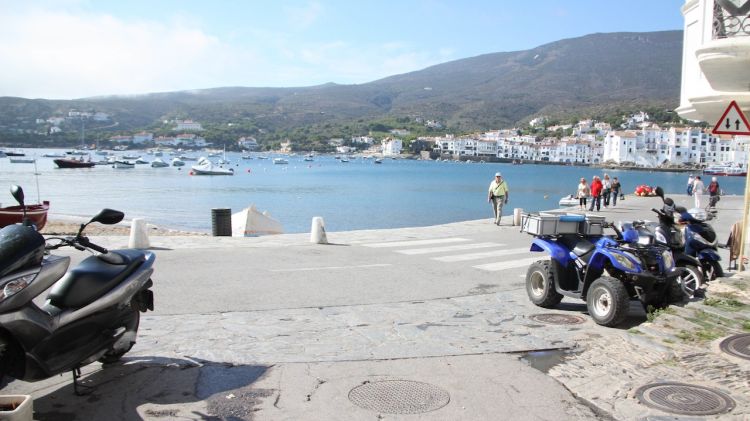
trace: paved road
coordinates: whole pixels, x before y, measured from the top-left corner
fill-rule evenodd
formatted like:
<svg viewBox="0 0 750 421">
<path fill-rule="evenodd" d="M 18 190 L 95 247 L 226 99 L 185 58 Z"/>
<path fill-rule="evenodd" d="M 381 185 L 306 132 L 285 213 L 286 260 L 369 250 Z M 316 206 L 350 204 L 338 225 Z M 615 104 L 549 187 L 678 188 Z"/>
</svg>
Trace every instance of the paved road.
<svg viewBox="0 0 750 421">
<path fill-rule="evenodd" d="M 330 246 L 310 244 L 306 235 L 289 235 L 252 239 L 191 237 L 152 237 L 151 242 L 157 256 L 155 279 L 156 311 L 142 317 L 139 341 L 123 364 L 102 370 L 97 364 L 87 367 L 87 381 L 96 388 L 89 398 L 72 397 L 67 376 L 33 384 L 13 382 L 8 390 L 33 393 L 39 419 L 375 419 L 379 416 L 391 419 L 593 419 L 607 415 L 594 412 L 602 406 L 578 399 L 564 386 L 518 359 L 528 351 L 573 348 L 592 338 L 620 338 L 622 330 L 601 328 L 589 320 L 582 303 L 566 300 L 556 312 L 583 316 L 583 325 L 545 325 L 529 318 L 533 315 L 548 312 L 530 305 L 523 286 L 527 265 L 543 256 L 528 251 L 531 237 L 512 226 L 510 216 L 500 228 L 486 220 L 419 228 L 329 233 Z M 404 380 L 431 384 L 450 395 L 449 404 L 419 415 L 392 415 L 355 405 L 351 392 L 358 386 L 385 380 Z M 631 198 L 601 213 L 611 219 L 650 218 L 648 208 L 659 206 L 658 198 Z M 727 238 L 729 226 L 741 215 L 739 198 L 725 198 L 716 225 L 721 240 Z M 633 304 L 627 326 L 636 326 L 647 319 L 641 307 Z M 109 237 L 96 240 L 108 247 L 122 246 L 127 238 Z M 609 414 L 620 418 L 633 412 L 609 410 Z M 409 390 L 399 390 L 399 397 L 411 396 Z"/>
</svg>

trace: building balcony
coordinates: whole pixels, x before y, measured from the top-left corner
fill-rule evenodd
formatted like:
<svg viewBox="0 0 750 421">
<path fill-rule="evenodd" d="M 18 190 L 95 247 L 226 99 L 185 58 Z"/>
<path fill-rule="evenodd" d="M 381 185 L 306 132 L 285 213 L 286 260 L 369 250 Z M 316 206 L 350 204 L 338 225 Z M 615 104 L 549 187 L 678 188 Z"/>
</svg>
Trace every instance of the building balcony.
<svg viewBox="0 0 750 421">
<path fill-rule="evenodd" d="M 681 117 L 692 120 L 700 120 L 705 121 L 710 124 L 715 124 L 722 115 L 733 99 L 743 111 L 750 109 L 750 91 L 739 92 L 739 90 L 734 92 L 723 92 L 712 95 L 707 95 L 691 97 L 687 97 L 687 103 L 677 109 L 676 110 Z"/>
<path fill-rule="evenodd" d="M 750 74 L 747 70 L 750 66 L 750 0 L 714 0 L 712 22 L 712 36 L 710 40 L 706 40 L 696 48 L 695 55 L 701 70 L 714 90 L 721 91 L 750 91 Z"/>
</svg>

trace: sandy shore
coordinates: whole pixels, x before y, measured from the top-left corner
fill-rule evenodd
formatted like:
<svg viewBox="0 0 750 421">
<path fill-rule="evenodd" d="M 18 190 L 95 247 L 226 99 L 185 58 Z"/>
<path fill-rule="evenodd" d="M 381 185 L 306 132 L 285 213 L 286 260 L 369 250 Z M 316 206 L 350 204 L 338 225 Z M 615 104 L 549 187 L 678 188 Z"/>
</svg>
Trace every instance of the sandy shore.
<svg viewBox="0 0 750 421">
<path fill-rule="evenodd" d="M 48 220 L 41 232 L 46 235 L 75 235 L 80 227 L 81 222 L 69 220 L 54 219 Z M 85 233 L 91 236 L 105 235 L 109 236 L 118 235 L 130 236 L 130 222 L 113 225 L 104 225 L 96 223 L 90 225 L 86 228 Z M 184 231 L 161 228 L 157 226 L 149 224 L 149 235 L 160 236 L 207 236 L 207 233 Z"/>
</svg>

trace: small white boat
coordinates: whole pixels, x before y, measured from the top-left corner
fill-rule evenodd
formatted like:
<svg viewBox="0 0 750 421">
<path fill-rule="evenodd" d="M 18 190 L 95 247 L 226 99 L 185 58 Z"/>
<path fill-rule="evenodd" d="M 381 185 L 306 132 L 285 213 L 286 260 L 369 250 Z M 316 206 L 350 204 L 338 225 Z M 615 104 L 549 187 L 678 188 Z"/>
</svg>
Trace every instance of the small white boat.
<svg viewBox="0 0 750 421">
<path fill-rule="evenodd" d="M 34 158 L 22 157 L 16 157 L 10 156 L 9 159 L 11 163 L 34 163 L 35 159 Z"/>
<path fill-rule="evenodd" d="M 559 204 L 559 206 L 564 207 L 576 206 L 579 205 L 579 200 L 577 197 L 576 199 L 574 195 L 569 195 L 560 199 Z"/>
<path fill-rule="evenodd" d="M 165 162 L 160 158 L 155 158 L 151 163 L 151 167 L 154 168 L 158 168 L 169 167 L 169 164 Z"/>
<path fill-rule="evenodd" d="M 51 158 L 65 158 L 66 156 L 65 154 L 59 153 L 47 153 L 41 156 Z"/>
<path fill-rule="evenodd" d="M 120 160 L 115 160 L 113 164 L 113 168 L 118 169 L 131 169 L 135 167 L 135 165 L 133 162 Z"/>
<path fill-rule="evenodd" d="M 234 175 L 233 169 L 229 168 L 223 168 L 214 164 L 209 160 L 205 157 L 198 158 L 197 164 L 191 167 L 192 171 L 190 172 L 194 175 Z"/>
<path fill-rule="evenodd" d="M 377 158 L 373 161 L 374 163 L 375 164 L 382 164 L 383 160 L 381 158 Z"/>
<path fill-rule="evenodd" d="M 269 158 L 266 156 L 260 155 L 262 156 L 258 156 L 257 159 L 261 159 L 264 160 Z"/>
<path fill-rule="evenodd" d="M 137 158 L 134 163 L 137 164 L 146 164 L 150 163 L 146 160 L 142 158 Z"/>
<path fill-rule="evenodd" d="M 271 217 L 267 211 L 261 212 L 256 209 L 254 205 L 249 205 L 251 206 L 231 216 L 232 232 L 232 236 L 241 237 L 276 234 L 283 234 L 283 226 L 279 221 Z"/>
<path fill-rule="evenodd" d="M 177 167 L 181 167 L 185 165 L 185 162 L 180 159 L 176 157 L 174 158 L 173 158 L 171 162 L 172 166 Z"/>
<path fill-rule="evenodd" d="M 243 155 L 241 158 L 245 160 L 255 159 L 254 158 L 254 157 L 250 155 Z"/>
<path fill-rule="evenodd" d="M 189 156 L 183 155 L 177 156 L 183 161 L 196 161 L 197 159 L 197 158 Z"/>
<path fill-rule="evenodd" d="M 287 159 L 281 158 L 274 158 L 273 161 L 274 164 L 287 164 L 289 163 Z"/>
</svg>

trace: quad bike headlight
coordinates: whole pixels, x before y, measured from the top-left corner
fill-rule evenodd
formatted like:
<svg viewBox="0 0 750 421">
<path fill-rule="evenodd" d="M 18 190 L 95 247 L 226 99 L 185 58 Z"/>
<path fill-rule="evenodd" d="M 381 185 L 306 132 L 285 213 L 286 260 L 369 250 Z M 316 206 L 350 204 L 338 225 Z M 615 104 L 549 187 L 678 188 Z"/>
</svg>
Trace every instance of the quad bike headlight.
<svg viewBox="0 0 750 421">
<path fill-rule="evenodd" d="M 627 269 L 633 271 L 638 271 L 637 264 L 640 264 L 640 259 L 633 255 L 629 253 L 612 253 L 616 261 L 621 265 Z"/>
<path fill-rule="evenodd" d="M 668 250 L 666 250 L 662 252 L 662 257 L 664 265 L 665 270 L 671 270 L 674 266 L 674 260 L 672 252 Z"/>
<path fill-rule="evenodd" d="M 0 293 L 0 302 L 15 295 L 20 292 L 24 289 L 29 286 L 36 276 L 36 274 L 27 274 L 14 279 L 9 280 L 3 285 L 2 289 L 2 293 Z"/>
</svg>

